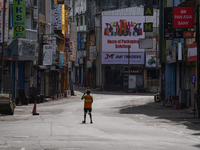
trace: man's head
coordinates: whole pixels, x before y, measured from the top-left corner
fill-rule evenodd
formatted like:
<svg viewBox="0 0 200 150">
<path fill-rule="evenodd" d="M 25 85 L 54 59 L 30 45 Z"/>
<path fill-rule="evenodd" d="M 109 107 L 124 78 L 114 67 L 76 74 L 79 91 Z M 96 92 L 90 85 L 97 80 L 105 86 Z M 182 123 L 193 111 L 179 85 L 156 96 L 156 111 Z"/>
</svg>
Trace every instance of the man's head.
<svg viewBox="0 0 200 150">
<path fill-rule="evenodd" d="M 86 91 L 86 94 L 90 94 L 90 90 L 88 88 Z"/>
</svg>

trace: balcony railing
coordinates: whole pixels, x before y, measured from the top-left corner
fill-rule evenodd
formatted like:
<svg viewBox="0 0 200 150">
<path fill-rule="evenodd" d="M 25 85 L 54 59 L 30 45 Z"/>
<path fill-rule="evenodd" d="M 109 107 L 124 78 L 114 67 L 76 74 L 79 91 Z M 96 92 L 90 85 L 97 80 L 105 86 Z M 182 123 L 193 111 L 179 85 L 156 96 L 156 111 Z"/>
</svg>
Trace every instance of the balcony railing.
<svg viewBox="0 0 200 150">
<path fill-rule="evenodd" d="M 37 30 L 26 29 L 26 39 L 35 40 L 37 41 Z"/>
</svg>

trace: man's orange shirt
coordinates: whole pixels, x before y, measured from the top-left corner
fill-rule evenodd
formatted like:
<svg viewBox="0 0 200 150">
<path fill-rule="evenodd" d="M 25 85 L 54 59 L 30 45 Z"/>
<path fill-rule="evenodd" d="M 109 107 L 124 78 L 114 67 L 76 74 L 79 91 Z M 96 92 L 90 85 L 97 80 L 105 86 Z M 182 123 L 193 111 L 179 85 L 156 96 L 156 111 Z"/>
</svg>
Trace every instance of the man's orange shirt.
<svg viewBox="0 0 200 150">
<path fill-rule="evenodd" d="M 81 98 L 84 99 L 85 99 L 84 106 L 84 108 L 92 108 L 92 105 L 93 99 L 92 95 L 86 95 Z"/>
</svg>

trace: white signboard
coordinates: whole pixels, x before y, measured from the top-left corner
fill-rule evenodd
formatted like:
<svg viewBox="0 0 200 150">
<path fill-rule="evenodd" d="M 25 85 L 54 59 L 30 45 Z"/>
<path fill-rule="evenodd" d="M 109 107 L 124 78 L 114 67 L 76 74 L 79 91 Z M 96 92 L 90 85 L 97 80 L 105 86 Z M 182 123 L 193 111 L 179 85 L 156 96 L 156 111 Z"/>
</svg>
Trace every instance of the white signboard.
<svg viewBox="0 0 200 150">
<path fill-rule="evenodd" d="M 128 53 L 102 53 L 102 64 L 128 64 Z M 130 64 L 142 64 L 143 66 L 144 62 L 144 53 L 130 53 Z"/>
<path fill-rule="evenodd" d="M 152 49 L 153 47 L 153 39 L 152 38 L 150 39 L 151 38 L 148 38 L 144 39 L 139 39 L 139 48 L 142 49 Z"/>
<path fill-rule="evenodd" d="M 44 45 L 43 48 L 43 65 L 52 65 L 52 56 L 53 46 L 51 45 Z"/>
<path fill-rule="evenodd" d="M 9 0 L 6 1 L 5 16 L 5 21 L 4 36 L 4 42 L 9 42 L 8 41 L 8 35 L 9 21 Z M 5 0 L 0 0 L 0 24 L 1 22 L 0 27 L 0 43 L 2 43 L 3 41 L 3 35 L 2 37 L 3 33 L 3 1 Z"/>
<path fill-rule="evenodd" d="M 145 38 L 145 34 L 143 28 L 143 24 L 145 21 L 145 16 L 102 16 L 102 52 L 128 52 L 128 47 L 130 47 L 130 52 L 144 52 L 144 49 L 139 49 L 139 39 L 141 38 Z"/>
<path fill-rule="evenodd" d="M 129 89 L 134 89 L 136 86 L 136 75 L 129 75 Z"/>
<path fill-rule="evenodd" d="M 71 51 L 70 55 L 70 59 L 68 60 L 72 61 L 76 61 L 76 54 L 77 50 L 76 52 L 77 46 L 77 42 L 75 41 L 70 41 L 70 51 Z"/>
<path fill-rule="evenodd" d="M 70 36 L 70 40 L 73 41 L 77 41 L 77 27 L 76 22 L 72 22 L 71 25 L 71 27 L 70 32 L 71 30 Z"/>
<path fill-rule="evenodd" d="M 90 46 L 90 54 L 89 59 L 91 60 L 96 59 L 97 51 L 96 50 L 96 46 Z"/>
<path fill-rule="evenodd" d="M 54 7 L 54 30 L 62 30 L 62 5 L 60 4 L 55 4 Z"/>
</svg>

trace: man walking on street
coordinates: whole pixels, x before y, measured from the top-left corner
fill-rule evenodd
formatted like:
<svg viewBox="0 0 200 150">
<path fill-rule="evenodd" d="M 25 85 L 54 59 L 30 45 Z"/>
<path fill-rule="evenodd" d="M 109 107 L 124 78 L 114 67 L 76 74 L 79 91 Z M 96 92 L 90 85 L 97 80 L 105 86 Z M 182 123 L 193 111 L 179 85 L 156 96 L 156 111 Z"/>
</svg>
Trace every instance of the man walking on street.
<svg viewBox="0 0 200 150">
<path fill-rule="evenodd" d="M 82 101 L 84 98 L 84 121 L 81 122 L 84 123 L 86 122 L 86 117 L 87 111 L 90 117 L 90 123 L 92 124 L 93 123 L 92 120 L 92 116 L 91 111 L 92 113 L 92 108 L 93 98 L 91 94 L 90 96 L 90 90 L 86 90 L 86 96 L 85 93 L 83 95 L 81 99 Z"/>
</svg>

